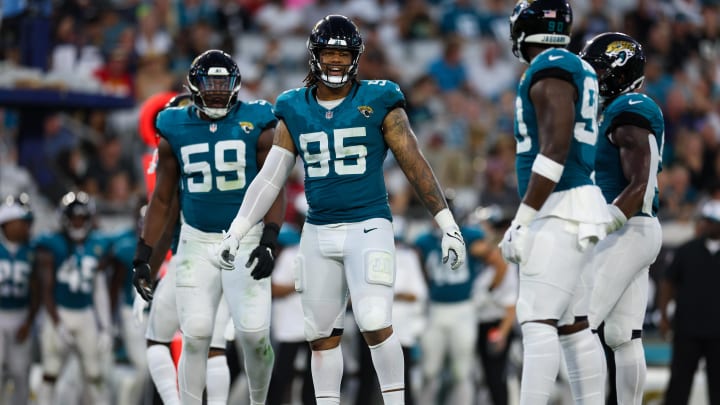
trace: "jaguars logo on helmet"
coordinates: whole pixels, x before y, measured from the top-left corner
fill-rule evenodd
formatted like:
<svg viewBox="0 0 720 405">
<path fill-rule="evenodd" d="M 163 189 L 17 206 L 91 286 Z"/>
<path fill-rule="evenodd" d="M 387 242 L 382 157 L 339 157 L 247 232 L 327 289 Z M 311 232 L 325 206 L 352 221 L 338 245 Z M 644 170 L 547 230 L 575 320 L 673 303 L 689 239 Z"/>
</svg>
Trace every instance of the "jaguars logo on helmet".
<svg viewBox="0 0 720 405">
<path fill-rule="evenodd" d="M 621 94 L 632 91 L 640 87 L 644 79 L 644 68 L 646 59 L 641 44 L 631 37 L 623 33 L 613 32 L 597 35 L 586 43 L 579 56 L 588 62 L 598 72 L 599 91 L 601 100 L 604 105 Z"/>
</svg>

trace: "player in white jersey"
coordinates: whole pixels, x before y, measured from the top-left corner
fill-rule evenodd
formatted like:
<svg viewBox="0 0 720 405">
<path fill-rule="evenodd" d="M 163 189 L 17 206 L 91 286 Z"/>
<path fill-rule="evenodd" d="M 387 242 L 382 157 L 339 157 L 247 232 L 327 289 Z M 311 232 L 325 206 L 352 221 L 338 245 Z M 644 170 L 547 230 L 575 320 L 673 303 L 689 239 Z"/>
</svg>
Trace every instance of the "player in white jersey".
<svg viewBox="0 0 720 405">
<path fill-rule="evenodd" d="M 13 381 L 13 393 L 11 399 L 11 404 L 26 404 L 29 400 L 29 384 L 30 364 L 32 359 L 31 350 L 31 339 L 32 325 L 39 308 L 40 300 L 36 276 L 32 270 L 30 234 L 33 217 L 27 202 L 27 195 L 22 194 L 18 197 L 10 196 L 0 203 L 0 398 L 6 397 L 3 387 L 7 379 Z"/>
<path fill-rule="evenodd" d="M 642 404 L 646 372 L 645 357 L 641 339 L 649 288 L 649 267 L 655 260 L 662 245 L 662 230 L 657 217 L 658 199 L 657 176 L 661 169 L 661 161 L 664 138 L 664 123 L 661 110 L 652 99 L 635 91 L 643 83 L 645 59 L 642 46 L 630 36 L 620 33 L 605 33 L 592 38 L 581 51 L 580 56 L 594 67 L 598 75 L 602 112 L 599 125 L 600 130 L 595 168 L 595 178 L 604 195 L 614 219 L 608 226 L 608 236 L 596 245 L 593 261 L 595 277 L 590 304 L 589 320 L 591 329 L 601 329 L 605 344 L 611 348 L 614 355 L 607 364 L 611 367 L 610 377 L 615 376 L 615 381 L 610 381 L 616 391 L 618 404 Z"/>
<path fill-rule="evenodd" d="M 275 114 L 279 118 L 273 147 L 268 154 L 268 162 L 249 187 L 248 195 L 219 248 L 218 256 L 221 263 L 231 264 L 240 245 L 254 224 L 265 214 L 288 177 L 298 155 L 303 159 L 305 173 L 305 189 L 309 210 L 301 238 L 296 287 L 301 296 L 305 317 L 305 336 L 313 350 L 312 371 L 318 405 L 339 404 L 343 368 L 342 352 L 339 346 L 347 302 L 351 295 L 355 319 L 370 349 L 385 405 L 403 404 L 404 388 L 402 348 L 392 329 L 393 282 L 395 278 L 394 237 L 382 168 L 388 149 L 392 152 L 421 199 L 442 229 L 442 251 L 445 262 L 452 256 L 451 266 L 456 269 L 464 262 L 465 248 L 460 232 L 432 170 L 419 149 L 404 110 L 404 97 L 398 85 L 390 81 L 365 81 L 356 79 L 359 58 L 363 50 L 362 38 L 356 25 L 345 16 L 331 15 L 319 21 L 312 30 L 308 42 L 311 70 L 306 79 L 307 86 L 287 91 L 276 99 Z"/>
<path fill-rule="evenodd" d="M 602 193 L 592 180 L 597 138 L 598 85 L 595 72 L 589 64 L 564 48 L 570 41 L 572 10 L 566 0 L 519 0 L 510 18 L 513 54 L 529 65 L 519 82 L 515 108 L 516 168 L 521 204 L 501 243 L 503 256 L 508 260 L 519 264 L 519 294 L 516 309 L 523 336 L 523 367 L 520 404 L 547 404 L 559 368 L 562 349 L 570 378 L 571 393 L 577 404 L 604 404 L 605 364 L 600 340 L 588 329 L 587 316 L 592 270 L 589 265 L 593 245 L 605 235 L 605 226 L 610 220 Z"/>
</svg>

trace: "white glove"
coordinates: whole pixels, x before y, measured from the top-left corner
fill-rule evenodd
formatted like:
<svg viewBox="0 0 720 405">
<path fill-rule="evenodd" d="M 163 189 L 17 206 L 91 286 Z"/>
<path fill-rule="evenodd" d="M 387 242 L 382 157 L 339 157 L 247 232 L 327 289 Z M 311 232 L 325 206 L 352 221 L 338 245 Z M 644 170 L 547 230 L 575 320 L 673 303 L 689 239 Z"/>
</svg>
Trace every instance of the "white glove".
<svg viewBox="0 0 720 405">
<path fill-rule="evenodd" d="M 459 268 L 465 261 L 466 253 L 466 249 L 465 244 L 459 229 L 456 227 L 455 229 L 447 230 L 443 230 L 443 234 L 441 243 L 442 253 L 442 259 L 443 263 L 447 263 L 450 257 L 451 251 L 454 255 L 454 257 L 450 264 L 452 269 L 455 270 Z"/>
<path fill-rule="evenodd" d="M 522 263 L 527 259 L 526 254 L 528 226 L 537 214 L 537 210 L 521 202 L 516 215 L 499 245 L 503 256 L 508 261 L 514 263 Z"/>
<path fill-rule="evenodd" d="M 606 227 L 606 233 L 610 234 L 621 228 L 626 223 L 628 219 L 621 209 L 617 206 L 613 204 L 607 204 L 608 210 L 613 219 Z"/>
<path fill-rule="evenodd" d="M 148 307 L 149 303 L 142 298 L 138 293 L 135 293 L 132 310 L 133 317 L 137 325 L 138 326 L 142 326 L 144 322 L 145 318 L 145 311 Z"/>
<path fill-rule="evenodd" d="M 452 269 L 456 270 L 465 262 L 466 250 L 465 244 L 459 229 L 449 209 L 445 208 L 435 215 L 435 219 L 443 233 L 441 242 L 442 256 L 442 262 L 447 263 L 450 258 L 450 253 L 454 253 L 454 257 L 450 264 Z"/>
<path fill-rule="evenodd" d="M 235 269 L 235 259 L 240 243 L 240 238 L 236 236 L 231 232 L 227 232 L 223 231 L 223 239 L 217 251 L 217 259 L 221 269 L 230 271 Z"/>
<path fill-rule="evenodd" d="M 98 335 L 98 339 L 97 344 L 98 349 L 101 353 L 104 352 L 112 351 L 113 347 L 113 337 L 110 331 L 105 330 L 101 330 Z"/>
</svg>

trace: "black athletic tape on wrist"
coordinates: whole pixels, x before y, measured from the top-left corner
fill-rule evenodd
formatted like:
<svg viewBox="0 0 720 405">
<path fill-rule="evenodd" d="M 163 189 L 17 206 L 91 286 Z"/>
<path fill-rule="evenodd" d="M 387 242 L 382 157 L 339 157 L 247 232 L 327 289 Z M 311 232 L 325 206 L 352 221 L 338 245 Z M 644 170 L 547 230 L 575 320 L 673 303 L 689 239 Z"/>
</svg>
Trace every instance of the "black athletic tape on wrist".
<svg viewBox="0 0 720 405">
<path fill-rule="evenodd" d="M 276 247 L 280 228 L 278 224 L 272 223 L 265 223 L 259 245 L 268 246 L 275 250 Z"/>
<path fill-rule="evenodd" d="M 138 263 L 148 263 L 150 260 L 152 254 L 153 248 L 146 243 L 143 238 L 139 238 L 137 243 L 136 248 L 135 256 L 133 260 L 133 265 L 136 265 Z"/>
</svg>

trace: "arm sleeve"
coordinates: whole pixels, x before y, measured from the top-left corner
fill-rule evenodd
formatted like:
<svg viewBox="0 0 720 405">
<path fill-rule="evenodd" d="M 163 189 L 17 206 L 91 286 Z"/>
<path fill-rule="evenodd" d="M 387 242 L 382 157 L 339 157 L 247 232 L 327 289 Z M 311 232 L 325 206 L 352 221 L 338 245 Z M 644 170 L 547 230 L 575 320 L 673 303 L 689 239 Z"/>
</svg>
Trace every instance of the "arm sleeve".
<svg viewBox="0 0 720 405">
<path fill-rule="evenodd" d="M 295 155 L 288 150 L 278 146 L 272 146 L 261 169 L 246 191 L 244 199 L 238 213 L 232 223 L 229 232 L 240 238 L 244 236 L 254 224 L 260 221 L 270 208 L 281 190 L 295 163 Z"/>
</svg>

